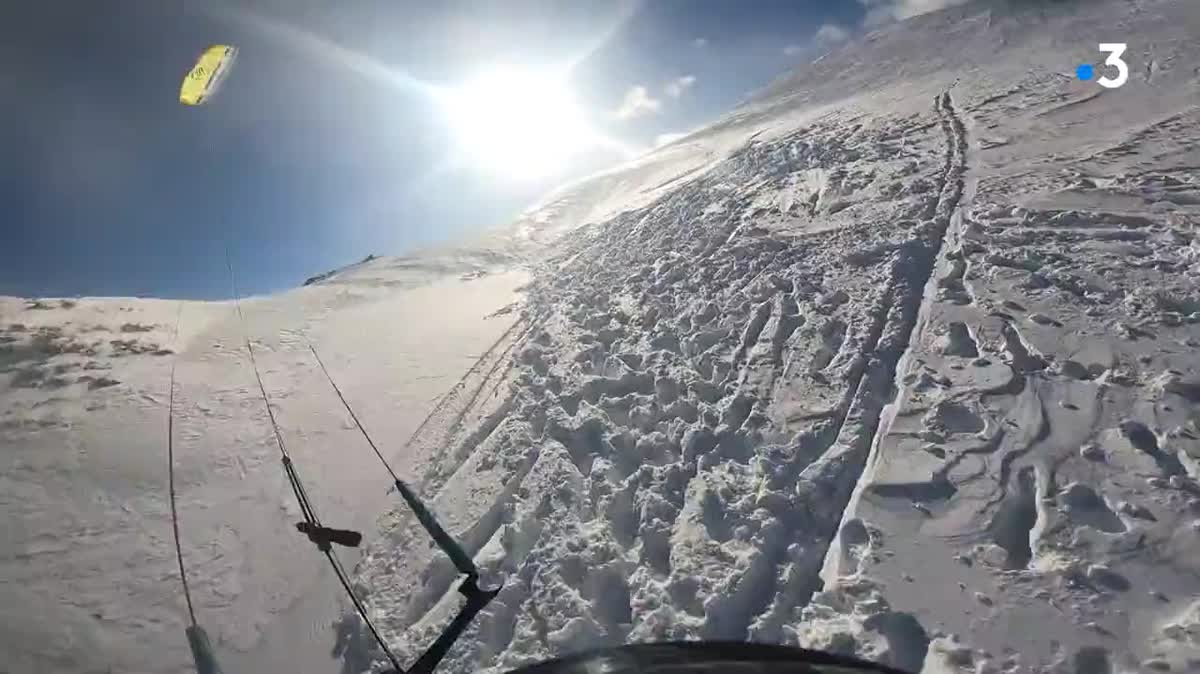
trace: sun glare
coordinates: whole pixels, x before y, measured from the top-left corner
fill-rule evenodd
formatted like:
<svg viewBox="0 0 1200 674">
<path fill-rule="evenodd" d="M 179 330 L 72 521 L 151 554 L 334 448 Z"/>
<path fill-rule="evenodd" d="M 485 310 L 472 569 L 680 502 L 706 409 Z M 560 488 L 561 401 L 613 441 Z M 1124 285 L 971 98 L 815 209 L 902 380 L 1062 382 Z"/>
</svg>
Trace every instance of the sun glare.
<svg viewBox="0 0 1200 674">
<path fill-rule="evenodd" d="M 503 175 L 525 179 L 534 179 L 552 174 L 565 166 L 570 157 L 592 142 L 593 134 L 564 82 L 550 73 L 512 68 L 497 68 L 482 73 L 444 95 L 445 112 L 462 150 L 477 167 Z"/>
</svg>

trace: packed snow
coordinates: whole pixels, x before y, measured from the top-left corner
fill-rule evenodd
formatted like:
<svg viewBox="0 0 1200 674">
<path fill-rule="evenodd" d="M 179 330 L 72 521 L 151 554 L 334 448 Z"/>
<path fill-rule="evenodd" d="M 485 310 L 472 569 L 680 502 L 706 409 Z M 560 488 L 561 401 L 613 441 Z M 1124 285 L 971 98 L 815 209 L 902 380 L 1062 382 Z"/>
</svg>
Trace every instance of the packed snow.
<svg viewBox="0 0 1200 674">
<path fill-rule="evenodd" d="M 368 428 L 501 592 L 444 661 L 443 672 L 498 672 L 589 647 L 666 639 L 751 639 L 847 652 L 916 672 L 1200 672 L 1200 64 L 1200 6 L 1181 0 L 1106 0 L 1090 3 L 976 3 L 918 17 L 859 37 L 784 77 L 720 121 L 622 168 L 559 190 L 512 226 L 455 247 L 402 258 L 374 257 L 283 294 L 242 301 L 267 388 L 301 473 L 327 524 L 367 530 L 354 584 L 392 648 L 408 663 L 431 642 L 461 604 L 455 570 L 414 521 L 315 366 L 308 344 L 315 345 Z M 313 548 L 291 528 L 297 516 L 247 361 L 233 304 L 97 298 L 22 300 L 0 302 L 4 368 L 0 641 L 6 671 L 188 671 L 184 620 L 165 496 L 165 409 L 170 363 L 177 358 L 176 427 L 182 538 L 198 612 L 228 671 L 363 671 L 385 663 Z M 1075 64 L 1103 61 L 1097 43 L 1127 40 L 1131 80 L 1116 91 L 1074 78 Z"/>
<path fill-rule="evenodd" d="M 313 547 L 293 529 L 300 515 L 284 474 L 242 340 L 249 334 L 286 441 L 321 515 L 332 526 L 366 529 L 390 502 L 388 478 L 359 436 L 312 357 L 308 344 L 315 346 L 360 415 L 390 444 L 399 469 L 424 461 L 424 449 L 401 447 L 437 403 L 511 325 L 511 316 L 499 315 L 528 277 L 519 271 L 484 274 L 473 266 L 446 278 L 409 265 L 392 276 L 426 274 L 422 284 L 390 288 L 332 283 L 241 302 L 248 329 L 244 333 L 232 303 L 86 298 L 72 300 L 0 301 L 7 386 L 3 394 L 0 506 L 4 513 L 0 567 L 0 672 L 191 672 L 167 500 L 167 403 L 171 360 L 176 359 L 175 452 L 182 546 L 198 617 L 216 641 L 228 672 L 336 669 L 330 624 L 338 616 L 337 582 Z"/>
</svg>

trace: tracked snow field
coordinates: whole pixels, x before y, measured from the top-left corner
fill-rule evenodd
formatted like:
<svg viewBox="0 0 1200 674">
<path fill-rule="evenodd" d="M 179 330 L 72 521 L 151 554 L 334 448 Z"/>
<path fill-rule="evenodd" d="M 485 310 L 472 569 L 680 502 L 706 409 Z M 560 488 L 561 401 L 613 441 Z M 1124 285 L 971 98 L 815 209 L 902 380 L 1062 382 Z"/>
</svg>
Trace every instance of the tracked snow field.
<svg viewBox="0 0 1200 674">
<path fill-rule="evenodd" d="M 801 69 L 711 129 L 682 141 L 716 158 L 646 202 L 561 237 L 540 262 L 522 312 L 523 331 L 507 371 L 495 373 L 501 395 L 456 435 L 424 484 L 436 507 L 502 591 L 446 664 L 447 671 L 497 671 L 594 646 L 669 639 L 745 639 L 789 643 L 859 654 L 913 671 L 1193 671 L 1200 668 L 1196 616 L 1200 594 L 1200 392 L 1196 224 L 1200 222 L 1200 115 L 1196 63 L 1200 11 L 1186 3 L 1162 1 L 1032 10 L 957 8 L 887 28 Z M 409 515 L 397 509 L 358 570 L 376 618 L 408 659 L 429 643 L 459 604 L 453 570 L 422 539 Z M 1112 92 L 1072 79 L 1072 65 L 1085 59 L 1115 21 L 1131 40 L 1131 84 Z"/>
<path fill-rule="evenodd" d="M 311 279 L 310 287 L 243 303 L 273 405 L 325 521 L 369 531 L 354 583 L 395 652 L 409 662 L 434 639 L 460 605 L 455 572 L 403 506 L 312 362 L 309 342 L 319 348 L 360 417 L 501 592 L 443 662 L 443 672 L 495 672 L 593 646 L 672 639 L 750 639 L 848 652 L 917 672 L 1200 672 L 1200 5 L 1182 0 L 1104 0 L 1047 4 L 977 2 L 886 26 L 797 69 L 715 124 L 619 169 L 560 190 L 510 228 L 436 255 L 375 259 Z M 182 536 L 201 618 L 229 672 L 359 672 L 383 666 L 382 654 L 346 607 L 320 557 L 291 527 L 296 518 L 230 303 L 187 303 L 180 338 L 171 337 L 177 303 L 137 299 L 24 300 L 0 301 L 0 362 L 7 378 L 0 421 L 0 672 L 186 671 L 187 647 L 165 499 L 165 408 L 168 365 L 177 354 Z M 1125 39 L 1131 79 L 1118 91 L 1074 79 L 1076 64 L 1103 61 L 1096 44 Z"/>
</svg>

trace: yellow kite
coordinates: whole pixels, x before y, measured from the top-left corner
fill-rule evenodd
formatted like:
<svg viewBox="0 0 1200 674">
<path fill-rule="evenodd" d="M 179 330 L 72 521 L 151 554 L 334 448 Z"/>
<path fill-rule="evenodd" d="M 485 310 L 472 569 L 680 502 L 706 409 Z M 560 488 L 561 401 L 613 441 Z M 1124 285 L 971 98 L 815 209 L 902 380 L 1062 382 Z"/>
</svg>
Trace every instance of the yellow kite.
<svg viewBox="0 0 1200 674">
<path fill-rule="evenodd" d="M 180 100 L 182 104 L 195 106 L 205 103 L 215 94 L 232 67 L 237 53 L 237 48 L 226 45 L 213 45 L 204 51 L 183 81 L 180 91 Z"/>
</svg>

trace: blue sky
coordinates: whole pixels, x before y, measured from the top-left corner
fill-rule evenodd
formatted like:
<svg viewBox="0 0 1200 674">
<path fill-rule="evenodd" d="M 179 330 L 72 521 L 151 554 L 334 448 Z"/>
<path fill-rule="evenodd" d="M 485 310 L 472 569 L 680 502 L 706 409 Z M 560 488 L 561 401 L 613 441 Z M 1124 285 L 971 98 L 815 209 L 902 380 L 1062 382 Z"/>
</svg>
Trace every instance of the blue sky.
<svg viewBox="0 0 1200 674">
<path fill-rule="evenodd" d="M 570 65 L 569 86 L 592 127 L 632 149 L 649 148 L 661 134 L 685 131 L 715 118 L 803 58 L 817 31 L 830 24 L 854 31 L 878 0 L 799 0 L 744 3 L 715 0 L 619 2 L 436 2 L 265 0 L 228 4 L 212 2 L 38 0 L 0 8 L 0 292 L 28 296 L 115 295 L 204 298 L 229 297 L 224 251 L 229 243 L 242 292 L 268 292 L 296 286 L 307 277 L 373 254 L 397 254 L 507 222 L 555 184 L 621 161 L 618 152 L 597 150 L 540 179 L 519 181 L 460 162 L 447 166 L 455 141 L 454 131 L 423 86 L 452 86 L 488 64 Z M 237 65 L 216 100 L 192 109 L 177 104 L 179 82 L 200 51 L 210 43 L 232 43 L 240 49 Z"/>
</svg>

